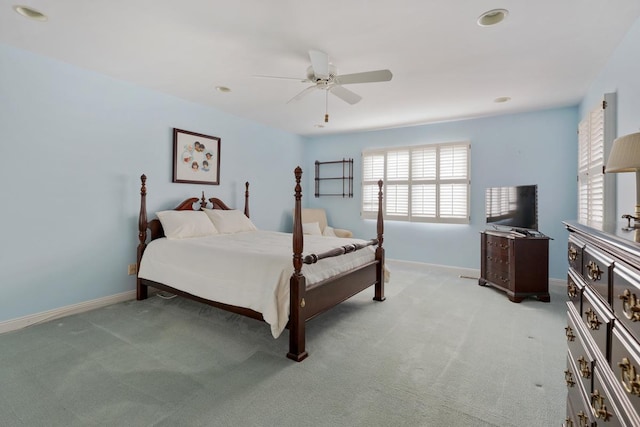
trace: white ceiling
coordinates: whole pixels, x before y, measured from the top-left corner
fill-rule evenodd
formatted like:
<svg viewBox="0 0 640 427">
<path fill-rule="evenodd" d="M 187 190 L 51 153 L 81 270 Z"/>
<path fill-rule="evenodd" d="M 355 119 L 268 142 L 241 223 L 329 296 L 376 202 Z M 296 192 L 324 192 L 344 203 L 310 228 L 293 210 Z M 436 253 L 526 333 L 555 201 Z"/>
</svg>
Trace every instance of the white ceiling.
<svg viewBox="0 0 640 427">
<path fill-rule="evenodd" d="M 633 22 L 640 16 L 639 0 L 329 0 L 319 1 L 297 0 L 154 0 L 0 0 L 0 43 L 39 53 L 59 60 L 297 134 L 308 135 L 369 130 L 573 105 L 579 102 Z M 394 73 L 391 82 L 345 85 L 364 98 L 353 106 L 330 94 L 328 105 L 330 120 L 323 129 L 315 126 L 323 122 L 325 111 L 325 91 L 315 91 L 299 101 L 286 103 L 309 84 L 294 80 L 258 78 L 255 74 L 305 78 L 310 48 L 326 52 L 340 75 L 388 68 Z M 494 27 L 480 27 L 475 22 L 482 13 L 499 7 L 510 10 L 506 21 Z M 37 22 L 23 17 L 11 10 L 14 3 L 29 6 L 49 16 L 47 22 Z M 510 103 L 494 103 L 495 97 L 511 96 Z M 214 90 L 217 85 L 231 87 L 230 94 Z"/>
</svg>

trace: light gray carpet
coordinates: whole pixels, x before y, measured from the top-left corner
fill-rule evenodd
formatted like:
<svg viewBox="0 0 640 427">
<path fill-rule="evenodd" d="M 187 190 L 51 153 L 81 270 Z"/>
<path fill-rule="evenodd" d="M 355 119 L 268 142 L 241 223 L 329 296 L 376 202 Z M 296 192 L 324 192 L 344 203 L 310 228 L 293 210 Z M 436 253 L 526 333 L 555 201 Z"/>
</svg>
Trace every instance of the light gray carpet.
<svg viewBox="0 0 640 427">
<path fill-rule="evenodd" d="M 519 304 L 511 303 L 502 292 L 478 286 L 476 281 L 462 278 L 447 268 L 389 261 L 392 277 L 386 288 L 387 302 L 372 302 L 373 289 L 365 291 L 307 324 L 307 348 L 311 357 L 299 364 L 286 359 L 288 332 L 274 341 L 266 324 L 179 298 L 164 300 L 156 296 L 142 302 L 131 301 L 0 335 L 0 425 L 5 426 L 468 426 L 557 426 L 564 420 L 566 390 L 563 373 L 566 361 L 564 288 L 551 286 L 551 304 L 528 299 Z"/>
</svg>

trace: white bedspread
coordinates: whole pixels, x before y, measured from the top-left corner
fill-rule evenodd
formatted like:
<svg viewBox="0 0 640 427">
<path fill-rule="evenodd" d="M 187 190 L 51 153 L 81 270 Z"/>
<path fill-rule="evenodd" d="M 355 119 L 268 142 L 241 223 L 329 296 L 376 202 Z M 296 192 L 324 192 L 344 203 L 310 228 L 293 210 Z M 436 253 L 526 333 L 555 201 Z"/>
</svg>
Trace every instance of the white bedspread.
<svg viewBox="0 0 640 427">
<path fill-rule="evenodd" d="M 271 327 L 272 334 L 276 339 L 287 325 L 289 314 L 289 280 L 293 272 L 292 257 L 292 234 L 260 230 L 178 240 L 156 239 L 147 246 L 139 268 L 139 277 L 165 284 L 197 296 L 227 304 L 248 308 L 261 313 L 264 319 Z M 309 285 L 374 260 L 374 247 L 370 246 L 355 252 L 322 260 L 315 264 L 303 266 L 302 271 Z M 319 253 L 354 242 L 364 242 L 364 240 L 305 235 L 303 256 L 312 253 Z"/>
</svg>

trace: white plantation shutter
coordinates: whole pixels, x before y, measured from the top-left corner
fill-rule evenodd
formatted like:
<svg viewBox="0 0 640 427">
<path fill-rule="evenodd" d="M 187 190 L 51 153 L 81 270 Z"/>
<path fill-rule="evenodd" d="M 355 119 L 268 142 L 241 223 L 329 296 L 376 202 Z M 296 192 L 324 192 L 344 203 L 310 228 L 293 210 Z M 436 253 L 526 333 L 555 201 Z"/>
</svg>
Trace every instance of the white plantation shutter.
<svg viewBox="0 0 640 427">
<path fill-rule="evenodd" d="M 438 144 L 371 151 L 364 151 L 363 156 L 363 200 L 362 209 L 364 218 L 374 218 L 377 211 L 377 185 L 375 185 L 375 207 L 372 202 L 373 192 L 373 178 L 370 172 L 375 164 L 382 167 L 381 175 L 384 183 L 385 218 L 408 221 L 469 223 L 469 160 L 470 143 L 456 143 Z"/>
<path fill-rule="evenodd" d="M 371 153 L 369 156 L 363 157 L 363 203 L 362 205 L 363 213 L 368 212 L 377 213 L 378 207 L 378 180 L 384 179 L 384 172 L 385 158 L 384 153 Z"/>
<path fill-rule="evenodd" d="M 613 130 L 614 116 L 613 106 L 615 101 L 615 94 L 607 94 L 604 101 L 596 108 L 588 113 L 584 119 L 580 122 L 578 130 L 578 221 L 592 226 L 599 227 L 614 216 L 615 202 L 612 198 L 616 195 L 612 177 L 604 174 L 605 158 L 605 152 L 608 152 L 615 133 Z"/>
</svg>

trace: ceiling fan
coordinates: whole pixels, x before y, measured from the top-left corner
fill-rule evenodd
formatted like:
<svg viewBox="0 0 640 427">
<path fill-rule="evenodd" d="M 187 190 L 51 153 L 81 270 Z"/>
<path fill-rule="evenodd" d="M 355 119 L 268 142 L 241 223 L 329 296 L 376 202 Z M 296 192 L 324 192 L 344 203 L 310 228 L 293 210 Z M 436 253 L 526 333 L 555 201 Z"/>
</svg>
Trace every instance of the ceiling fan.
<svg viewBox="0 0 640 427">
<path fill-rule="evenodd" d="M 315 50 L 309 50 L 309 56 L 311 64 L 306 71 L 306 78 L 302 80 L 295 78 L 295 80 L 299 80 L 304 83 L 312 83 L 307 87 L 287 102 L 298 101 L 311 92 L 317 90 L 325 90 L 327 95 L 327 105 L 329 92 L 346 102 L 352 105 L 357 103 L 363 98 L 349 89 L 344 88 L 343 85 L 350 84 L 380 82 L 389 81 L 393 78 L 391 71 L 387 69 L 340 75 L 337 74 L 337 68 L 329 62 L 329 58 L 327 54 L 323 52 Z M 260 77 L 293 79 L 288 77 L 259 76 Z M 325 122 L 328 122 L 328 111 L 325 115 Z"/>
</svg>

